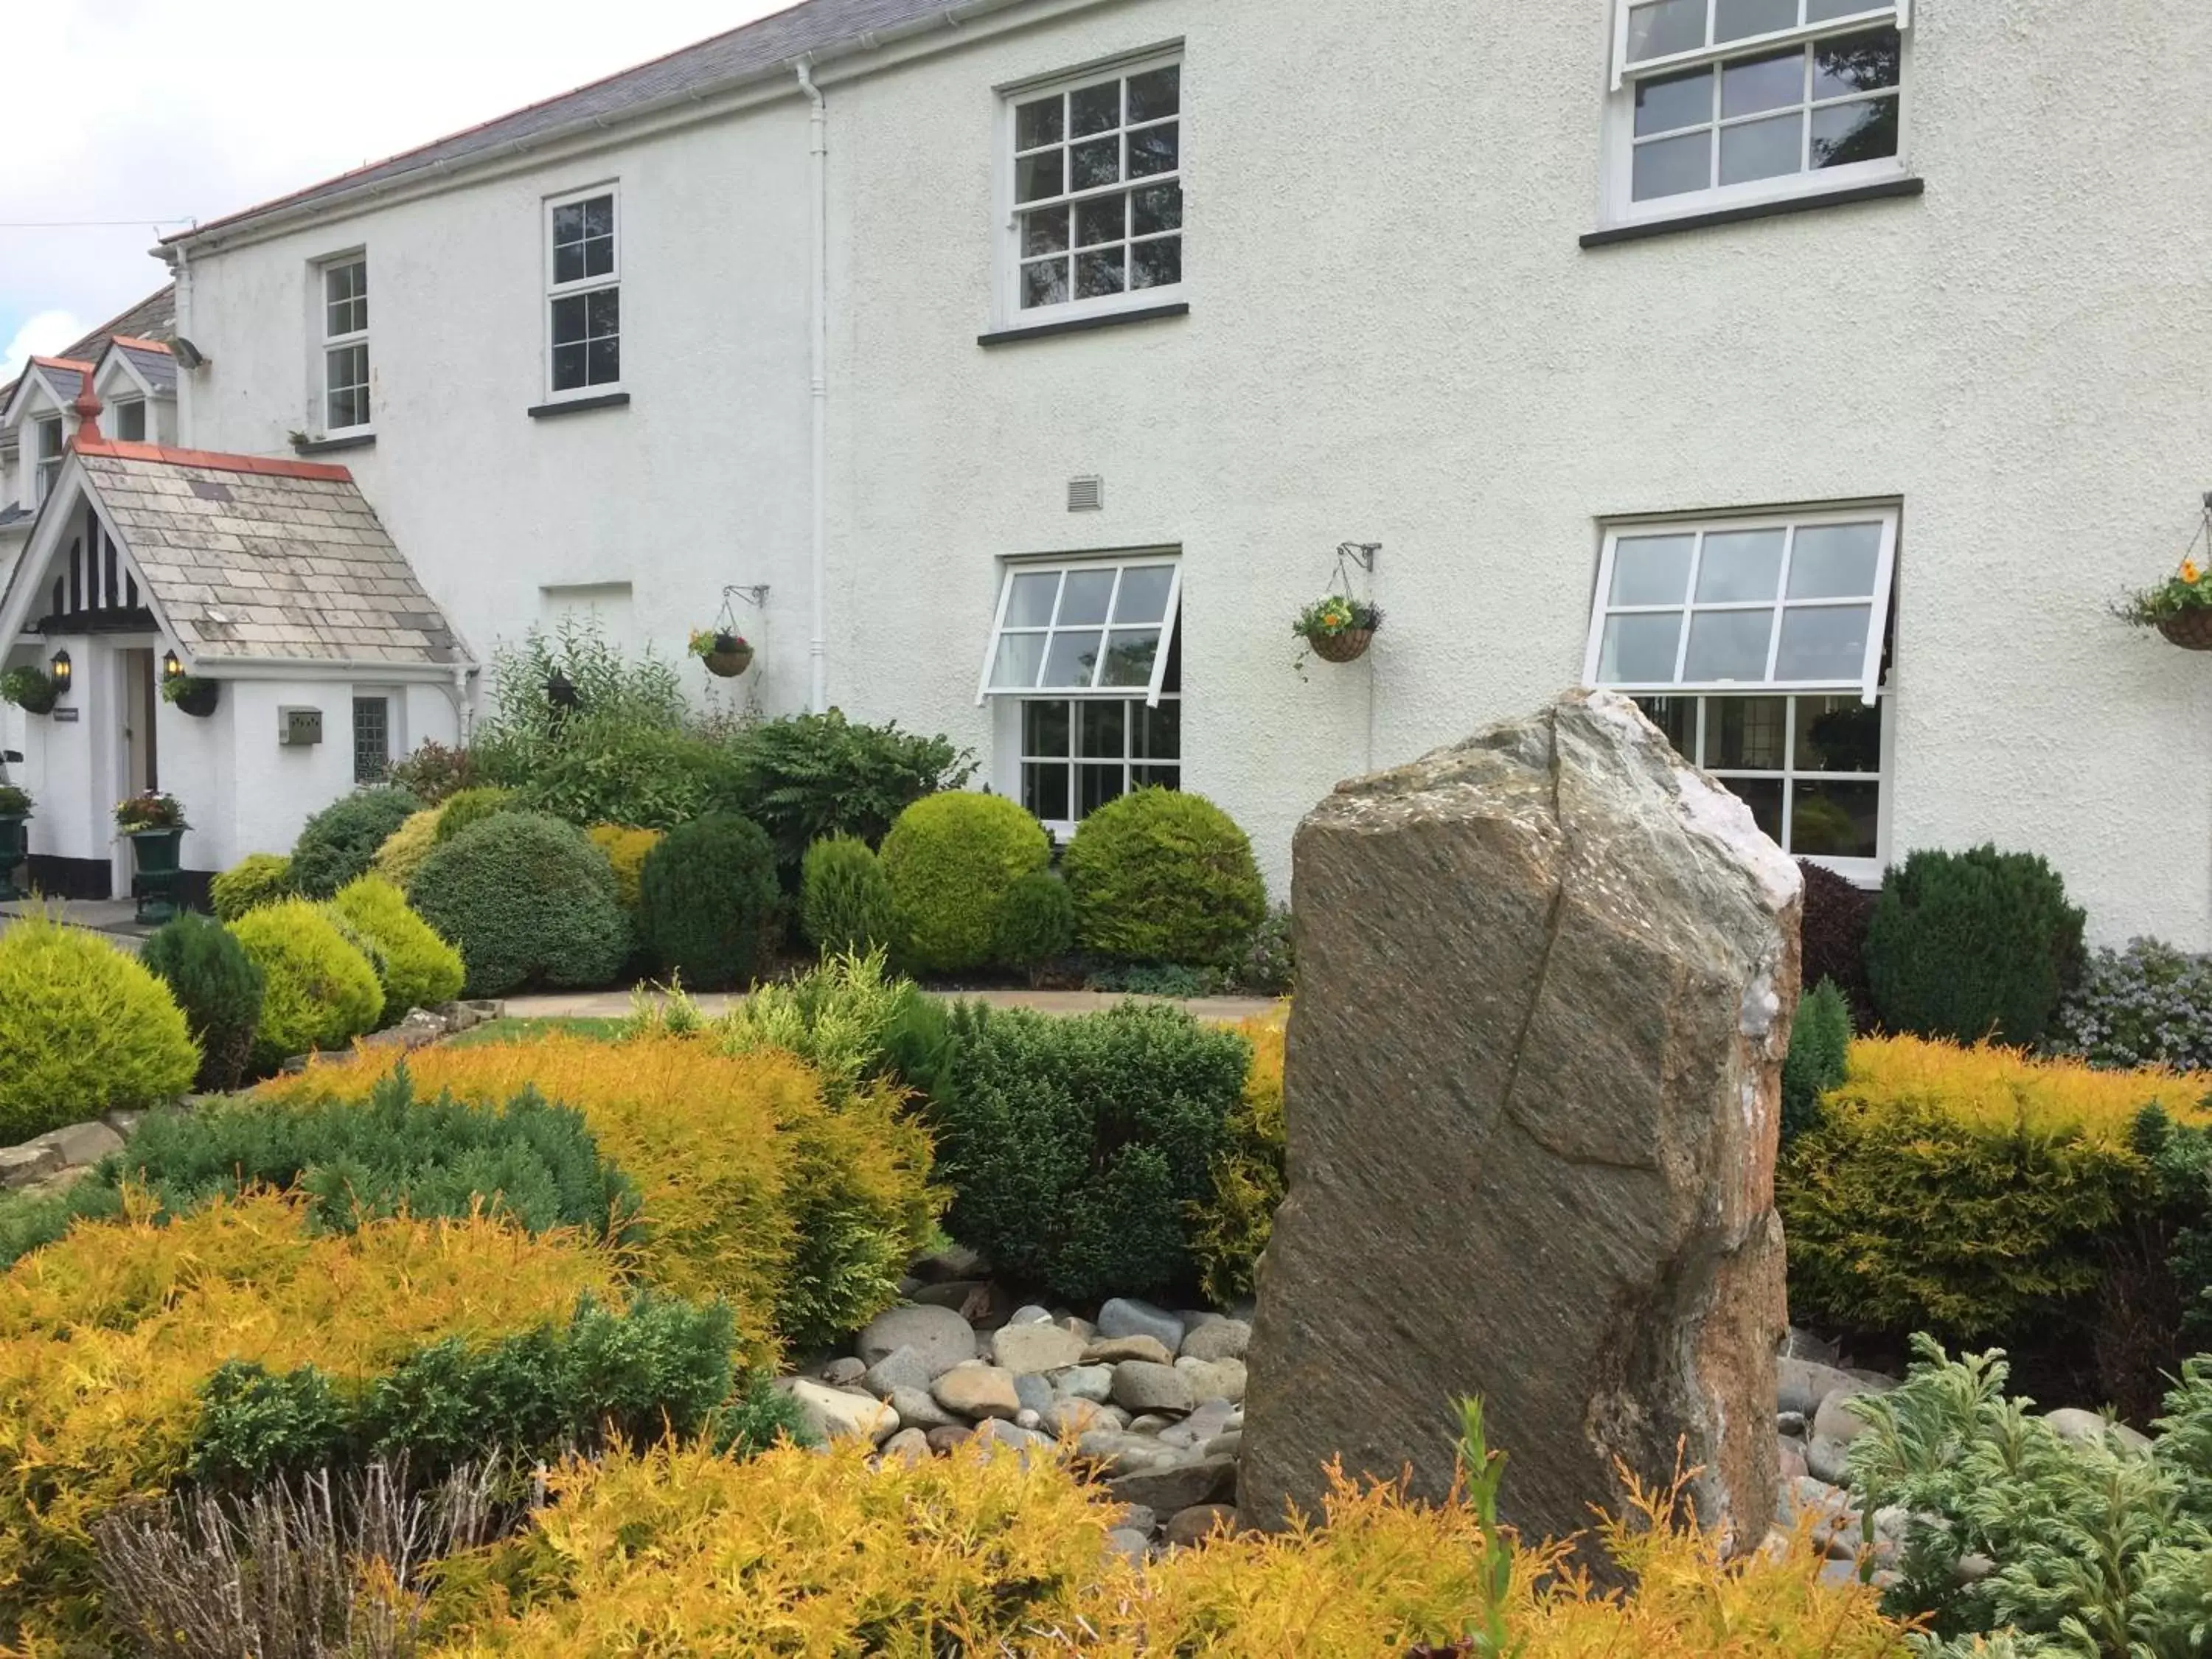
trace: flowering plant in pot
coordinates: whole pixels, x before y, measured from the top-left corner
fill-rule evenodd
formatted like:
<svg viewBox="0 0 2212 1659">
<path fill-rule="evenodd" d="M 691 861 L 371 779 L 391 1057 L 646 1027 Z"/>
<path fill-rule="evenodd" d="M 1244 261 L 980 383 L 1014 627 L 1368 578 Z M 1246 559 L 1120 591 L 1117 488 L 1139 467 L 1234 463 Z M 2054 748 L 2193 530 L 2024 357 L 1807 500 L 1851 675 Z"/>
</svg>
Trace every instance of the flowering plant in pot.
<svg viewBox="0 0 2212 1659">
<path fill-rule="evenodd" d="M 1364 654 L 1383 621 L 1382 610 L 1369 602 L 1332 593 L 1306 605 L 1291 625 L 1292 634 L 1304 641 L 1307 649 L 1327 662 L 1350 663 Z"/>
<path fill-rule="evenodd" d="M 114 818 L 118 832 L 131 841 L 135 869 L 133 892 L 137 900 L 137 920 L 143 923 L 158 923 L 172 919 L 177 912 L 177 899 L 181 880 L 179 844 L 187 825 L 181 804 L 175 797 L 156 790 L 133 795 L 115 805 Z"/>
<path fill-rule="evenodd" d="M 203 719 L 213 714 L 219 700 L 221 682 L 179 672 L 165 677 L 161 684 L 161 695 L 164 700 L 189 715 Z"/>
<path fill-rule="evenodd" d="M 754 649 L 742 635 L 728 629 L 695 630 L 689 636 L 688 653 L 702 660 L 710 672 L 720 678 L 735 678 L 744 673 L 753 661 Z"/>
<path fill-rule="evenodd" d="M 52 711 L 62 688 L 48 672 L 32 666 L 18 666 L 0 675 L 0 701 L 22 708 L 27 714 L 44 714 Z"/>
<path fill-rule="evenodd" d="M 127 836 L 149 832 L 181 831 L 190 827 L 185 819 L 182 804 L 176 797 L 159 791 L 146 791 L 118 802 L 114 810 L 114 820 L 118 832 Z"/>
<path fill-rule="evenodd" d="M 2193 650 L 2212 650 L 2212 575 L 2193 557 L 2185 558 L 2177 572 L 2162 583 L 2126 594 L 2114 608 L 2116 616 L 2135 626 L 2154 628 L 2172 643 Z"/>
</svg>

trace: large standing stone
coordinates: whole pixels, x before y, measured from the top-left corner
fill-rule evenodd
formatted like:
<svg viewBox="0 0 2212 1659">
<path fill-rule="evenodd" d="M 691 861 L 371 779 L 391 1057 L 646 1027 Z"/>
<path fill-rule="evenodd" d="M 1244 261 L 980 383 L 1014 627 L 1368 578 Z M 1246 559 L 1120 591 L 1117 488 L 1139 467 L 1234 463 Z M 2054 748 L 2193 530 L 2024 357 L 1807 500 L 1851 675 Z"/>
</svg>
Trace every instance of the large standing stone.
<svg viewBox="0 0 2212 1659">
<path fill-rule="evenodd" d="M 1587 1527 L 1593 1502 L 1618 1511 L 1625 1497 L 1615 1463 L 1662 1487 L 1681 1465 L 1702 1470 L 1688 1490 L 1700 1518 L 1749 1549 L 1767 1532 L 1777 1483 L 1775 1349 L 1784 1331 L 1782 1236 L 1772 1206 L 1779 1070 L 1797 988 L 1799 875 L 1739 801 L 1680 760 L 1631 702 L 1610 693 L 1580 693 L 1405 768 L 1343 785 L 1301 824 L 1293 848 L 1301 980 L 1289 1036 L 1286 1109 L 1291 1187 L 1263 1263 L 1242 1451 L 1242 1513 L 1251 1524 L 1280 1526 L 1287 1501 L 1318 1511 L 1328 1460 L 1340 1453 L 1348 1471 L 1391 1478 L 1411 1464 L 1415 1494 L 1440 1499 L 1454 1477 L 1455 1396 L 1484 1396 L 1492 1443 L 1511 1452 L 1502 1506 L 1526 1534 L 1561 1535 Z"/>
</svg>

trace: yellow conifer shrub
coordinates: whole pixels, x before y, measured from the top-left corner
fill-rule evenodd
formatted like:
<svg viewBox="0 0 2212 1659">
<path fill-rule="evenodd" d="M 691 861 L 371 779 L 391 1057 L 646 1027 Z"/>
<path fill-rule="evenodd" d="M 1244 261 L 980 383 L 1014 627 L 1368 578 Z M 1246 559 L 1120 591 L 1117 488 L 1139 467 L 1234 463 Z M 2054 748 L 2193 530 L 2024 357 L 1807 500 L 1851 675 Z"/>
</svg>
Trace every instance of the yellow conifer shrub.
<svg viewBox="0 0 2212 1659">
<path fill-rule="evenodd" d="M 200 1389 L 228 1360 L 255 1362 L 279 1373 L 311 1363 L 338 1380 L 379 1376 L 414 1350 L 451 1335 L 483 1342 L 568 1318 L 583 1293 L 617 1302 L 617 1262 L 562 1235 L 530 1236 L 486 1219 L 447 1223 L 375 1220 L 347 1235 L 312 1236 L 305 1211 L 270 1194 L 228 1200 L 157 1227 L 141 1212 L 118 1223 L 80 1224 L 62 1241 L 24 1257 L 0 1279 L 0 1629 L 27 1619 L 43 1628 L 82 1628 L 92 1617 L 91 1525 L 121 1503 L 162 1495 L 182 1471 L 198 1422 Z"/>
<path fill-rule="evenodd" d="M 1273 1213 L 1286 1193 L 1283 1077 L 1288 1004 L 1267 1016 L 1244 1020 L 1237 1027 L 1252 1046 L 1252 1059 L 1239 1107 L 1228 1119 L 1228 1146 L 1214 1159 L 1212 1197 L 1193 1206 L 1193 1255 L 1200 1269 L 1205 1293 L 1218 1305 L 1226 1306 L 1253 1292 L 1255 1267 L 1271 1235 Z"/>
<path fill-rule="evenodd" d="M 626 910 L 635 911 L 639 904 L 642 867 L 648 854 L 664 838 L 664 831 L 605 823 L 591 826 L 586 832 L 588 838 L 605 852 L 615 875 L 619 901 Z"/>
<path fill-rule="evenodd" d="M 381 843 L 372 858 L 372 871 L 404 891 L 434 847 L 442 810 L 441 806 L 423 809 L 410 815 Z"/>
</svg>

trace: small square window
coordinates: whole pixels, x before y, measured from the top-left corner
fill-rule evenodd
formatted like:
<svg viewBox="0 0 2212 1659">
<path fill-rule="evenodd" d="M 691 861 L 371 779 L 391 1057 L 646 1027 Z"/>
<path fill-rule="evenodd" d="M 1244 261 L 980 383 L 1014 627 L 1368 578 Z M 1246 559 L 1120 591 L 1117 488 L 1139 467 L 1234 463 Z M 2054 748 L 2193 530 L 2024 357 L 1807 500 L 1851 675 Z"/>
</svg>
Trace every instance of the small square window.
<svg viewBox="0 0 2212 1659">
<path fill-rule="evenodd" d="M 124 441 L 142 442 L 146 441 L 148 429 L 146 404 L 143 398 L 118 401 L 115 405 L 116 436 Z"/>
<path fill-rule="evenodd" d="M 391 700 L 385 696 L 355 696 L 352 707 L 352 723 L 355 780 L 357 784 L 372 784 L 381 781 L 388 771 L 392 758 Z"/>
</svg>

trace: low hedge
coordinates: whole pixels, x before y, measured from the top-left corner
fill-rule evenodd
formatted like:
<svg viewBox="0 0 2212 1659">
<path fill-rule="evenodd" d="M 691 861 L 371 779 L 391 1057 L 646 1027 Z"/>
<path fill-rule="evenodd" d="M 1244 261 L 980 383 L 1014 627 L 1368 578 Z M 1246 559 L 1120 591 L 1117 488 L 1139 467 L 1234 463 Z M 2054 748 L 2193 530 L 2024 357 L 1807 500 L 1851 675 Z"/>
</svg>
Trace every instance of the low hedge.
<svg viewBox="0 0 2212 1659">
<path fill-rule="evenodd" d="M 955 973 L 989 964 L 1000 911 L 1007 892 L 1024 876 L 1047 869 L 1051 858 L 1050 841 L 1041 824 L 1013 801 L 1000 796 L 949 792 L 920 800 L 902 811 L 881 847 L 882 868 L 891 890 L 897 951 L 902 962 L 923 972 Z"/>
<path fill-rule="evenodd" d="M 252 1051 L 255 1066 L 266 1072 L 293 1055 L 342 1047 L 376 1028 L 384 1011 L 384 994 L 375 968 L 317 905 L 299 898 L 260 907 L 230 925 L 231 932 L 264 978 L 265 992 Z"/>
<path fill-rule="evenodd" d="M 613 872 L 605 854 L 573 826 L 541 813 L 503 812 L 477 823 L 429 854 L 409 890 L 410 902 L 436 933 L 459 949 L 465 966 L 465 991 L 472 997 L 500 997 L 535 981 L 563 988 L 606 985 L 618 976 L 632 950 L 632 927 L 618 900 Z"/>
<path fill-rule="evenodd" d="M 1201 796 L 1148 787 L 1123 795 L 1085 817 L 1063 858 L 1079 941 L 1088 952 L 1127 960 L 1224 969 L 1237 960 L 1267 915 L 1267 891 L 1245 834 L 1225 812 Z"/>
</svg>

